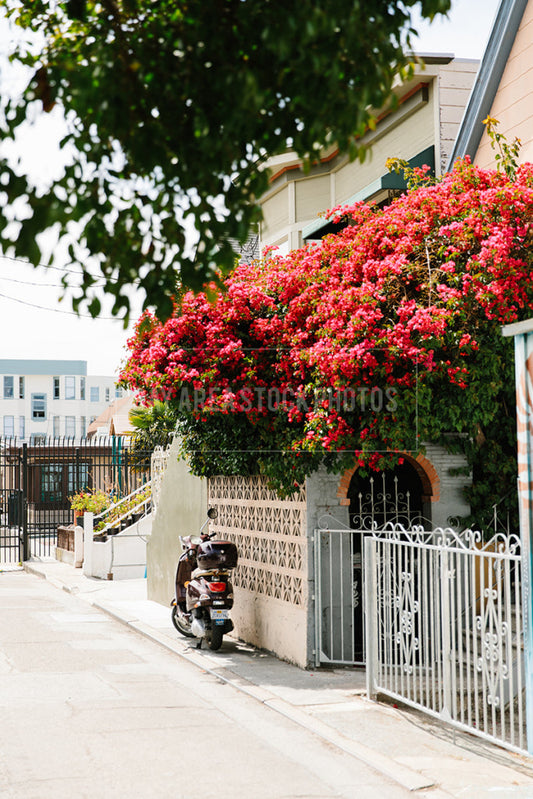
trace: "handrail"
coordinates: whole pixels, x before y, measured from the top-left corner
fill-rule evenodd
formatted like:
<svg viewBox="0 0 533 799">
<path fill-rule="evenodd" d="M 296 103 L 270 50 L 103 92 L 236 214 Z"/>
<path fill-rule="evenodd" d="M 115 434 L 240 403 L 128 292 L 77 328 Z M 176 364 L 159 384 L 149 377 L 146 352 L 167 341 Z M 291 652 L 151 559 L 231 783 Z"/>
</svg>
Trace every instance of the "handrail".
<svg viewBox="0 0 533 799">
<path fill-rule="evenodd" d="M 117 527 L 126 519 L 135 513 L 142 509 L 145 516 L 147 512 L 147 505 L 151 505 L 152 499 L 151 492 L 151 481 L 148 481 L 125 497 L 110 506 L 101 513 L 93 517 L 93 530 L 94 528 L 94 523 L 104 522 L 103 528 L 98 531 L 98 535 L 104 534 L 108 531 Z M 105 524 L 105 518 L 112 512 L 129 503 L 140 493 L 145 491 L 148 487 L 150 491 L 149 495 L 137 503 L 127 508 L 127 511 L 112 519 L 113 520 Z"/>
<path fill-rule="evenodd" d="M 141 486 L 137 488 L 129 494 L 111 505 L 104 510 L 100 514 L 94 515 L 94 520 L 99 520 L 110 512 L 114 509 L 118 507 L 128 501 L 137 494 L 149 487 L 151 490 L 151 480 L 145 483 Z"/>
</svg>

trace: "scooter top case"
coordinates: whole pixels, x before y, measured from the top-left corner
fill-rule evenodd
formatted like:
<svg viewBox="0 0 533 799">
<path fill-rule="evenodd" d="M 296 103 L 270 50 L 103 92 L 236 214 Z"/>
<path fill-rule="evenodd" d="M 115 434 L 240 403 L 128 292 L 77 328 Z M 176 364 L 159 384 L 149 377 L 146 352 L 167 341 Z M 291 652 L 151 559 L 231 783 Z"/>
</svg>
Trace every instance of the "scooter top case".
<svg viewBox="0 0 533 799">
<path fill-rule="evenodd" d="M 238 554 L 237 549 L 234 543 L 229 541 L 207 540 L 199 545 L 197 549 L 196 557 L 198 568 L 203 570 L 232 569 L 237 565 L 238 559 Z"/>
</svg>

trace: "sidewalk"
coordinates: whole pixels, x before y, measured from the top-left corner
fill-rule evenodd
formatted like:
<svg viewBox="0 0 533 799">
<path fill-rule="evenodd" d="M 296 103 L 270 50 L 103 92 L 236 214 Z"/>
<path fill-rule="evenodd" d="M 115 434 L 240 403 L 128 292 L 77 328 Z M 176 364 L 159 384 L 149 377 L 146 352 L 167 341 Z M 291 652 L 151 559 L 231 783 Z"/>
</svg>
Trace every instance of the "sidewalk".
<svg viewBox="0 0 533 799">
<path fill-rule="evenodd" d="M 170 609 L 146 599 L 146 580 L 104 581 L 85 577 L 79 569 L 54 560 L 28 562 L 23 565 L 26 571 L 43 577 L 56 586 L 83 599 L 183 658 L 301 725 L 313 733 L 423 797 L 473 799 L 533 799 L 533 761 L 452 729 L 414 711 L 368 701 L 365 695 L 365 671 L 354 669 L 324 669 L 305 671 L 230 637 L 226 637 L 219 653 L 196 648 L 196 642 L 182 637 L 175 631 L 170 619 Z"/>
</svg>

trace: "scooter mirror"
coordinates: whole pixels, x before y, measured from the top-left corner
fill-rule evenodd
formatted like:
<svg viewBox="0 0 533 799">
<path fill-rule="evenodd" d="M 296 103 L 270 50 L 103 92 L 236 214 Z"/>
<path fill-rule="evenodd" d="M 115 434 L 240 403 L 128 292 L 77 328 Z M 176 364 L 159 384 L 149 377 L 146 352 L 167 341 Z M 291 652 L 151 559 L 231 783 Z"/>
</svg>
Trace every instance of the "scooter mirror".
<svg viewBox="0 0 533 799">
<path fill-rule="evenodd" d="M 218 510 L 214 507 L 210 507 L 207 512 L 209 519 L 213 519 L 217 518 L 218 514 Z"/>
</svg>

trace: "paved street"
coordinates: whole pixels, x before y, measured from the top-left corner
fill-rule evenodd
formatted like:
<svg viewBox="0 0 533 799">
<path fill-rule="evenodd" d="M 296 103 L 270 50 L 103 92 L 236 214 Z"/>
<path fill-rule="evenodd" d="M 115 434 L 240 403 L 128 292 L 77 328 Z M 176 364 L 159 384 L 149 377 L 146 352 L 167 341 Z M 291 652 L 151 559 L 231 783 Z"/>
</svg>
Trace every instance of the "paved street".
<svg viewBox="0 0 533 799">
<path fill-rule="evenodd" d="M 25 571 L 0 573 L 0 796 L 4 799 L 91 799 L 119 797 L 217 797 L 252 797 L 260 799 L 343 797 L 400 799 L 409 795 L 409 791 L 258 702 L 134 632 L 78 598 Z"/>
<path fill-rule="evenodd" d="M 357 669 L 323 669 L 304 671 L 228 635 L 218 653 L 196 648 L 195 642 L 178 635 L 171 624 L 169 609 L 146 599 L 146 579 L 108 581 L 85 577 L 80 569 L 51 559 L 26 562 L 24 571 L 10 571 L 0 563 L 0 799 L 47 799 L 117 797 L 243 797 L 287 799 L 314 799 L 322 797 L 451 799 L 533 799 L 533 759 L 504 750 L 419 713 L 366 699 L 364 671 Z"/>
</svg>

